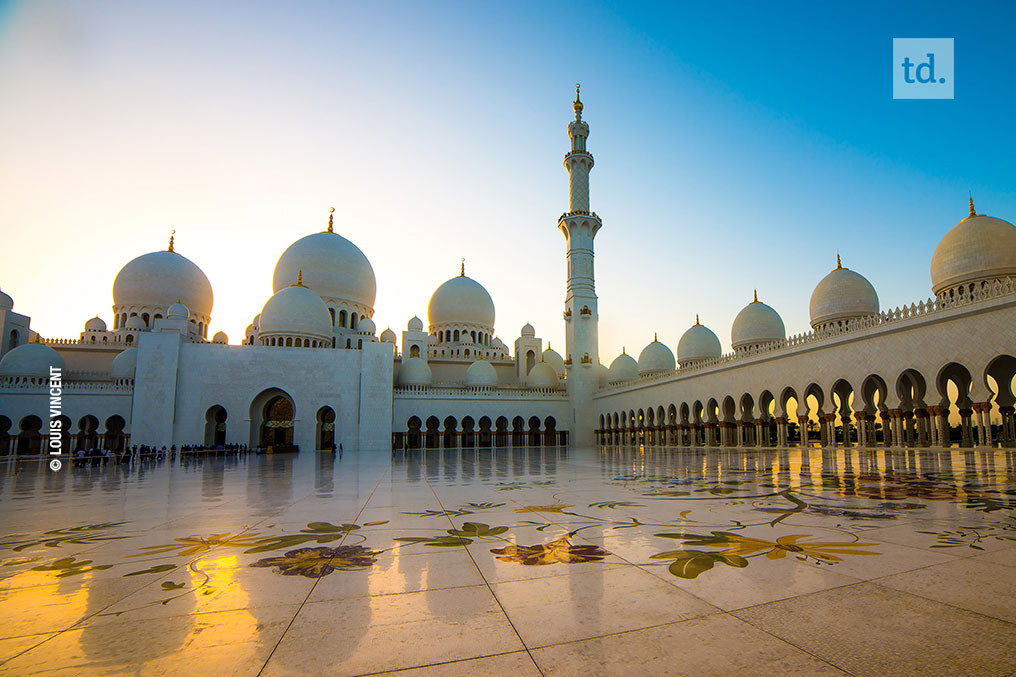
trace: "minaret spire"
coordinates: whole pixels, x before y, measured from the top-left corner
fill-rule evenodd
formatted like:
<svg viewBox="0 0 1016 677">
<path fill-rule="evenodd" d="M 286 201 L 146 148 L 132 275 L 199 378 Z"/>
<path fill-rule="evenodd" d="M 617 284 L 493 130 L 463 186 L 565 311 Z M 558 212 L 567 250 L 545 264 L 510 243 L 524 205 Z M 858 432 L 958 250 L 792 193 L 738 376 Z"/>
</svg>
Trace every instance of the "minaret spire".
<svg viewBox="0 0 1016 677">
<path fill-rule="evenodd" d="M 329 213 L 328 223 L 326 232 L 333 233 L 333 215 L 335 210 L 332 206 Z"/>
<path fill-rule="evenodd" d="M 972 197 L 972 193 L 969 198 L 969 215 L 970 217 L 977 216 L 975 209 L 974 204 Z"/>
<path fill-rule="evenodd" d="M 461 260 L 460 271 L 460 276 L 463 277 L 465 276 L 464 269 L 464 263 L 465 259 L 463 256 Z"/>
<path fill-rule="evenodd" d="M 838 269 L 842 269 L 840 254 L 841 253 L 837 252 L 837 264 L 836 268 Z"/>
<path fill-rule="evenodd" d="M 566 346 L 564 356 L 568 371 L 567 386 L 575 433 L 572 439 L 576 445 L 592 446 L 595 414 L 592 398 L 598 386 L 598 376 L 591 367 L 599 362 L 598 331 L 598 302 L 595 290 L 594 259 L 594 237 L 602 225 L 598 216 L 590 209 L 589 174 L 594 164 L 593 156 L 585 149 L 590 126 L 581 118 L 584 107 L 580 97 L 580 85 L 576 84 L 576 91 L 573 106 L 575 117 L 568 125 L 570 148 L 563 161 L 569 175 L 569 209 L 558 219 L 558 227 L 566 239 L 567 282 L 564 313 Z"/>
</svg>

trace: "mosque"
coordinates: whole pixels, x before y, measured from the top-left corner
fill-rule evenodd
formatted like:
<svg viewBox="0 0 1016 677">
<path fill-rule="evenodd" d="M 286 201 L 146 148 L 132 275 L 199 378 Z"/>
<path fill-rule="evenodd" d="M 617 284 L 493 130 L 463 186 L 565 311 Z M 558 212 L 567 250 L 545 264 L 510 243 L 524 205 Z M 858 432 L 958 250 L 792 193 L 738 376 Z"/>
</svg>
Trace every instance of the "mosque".
<svg viewBox="0 0 1016 677">
<path fill-rule="evenodd" d="M 461 271 L 433 291 L 424 320 L 413 316 L 399 338 L 390 328 L 378 334 L 373 321 L 376 281 L 371 264 L 357 246 L 333 230 L 331 215 L 326 230 L 300 238 L 282 253 L 273 272 L 273 293 L 235 344 L 222 331 L 208 338 L 214 295 L 205 273 L 173 246 L 132 259 L 113 281 L 112 325 L 97 316 L 87 320 L 78 338 L 44 338 L 31 329 L 29 316 L 14 312 L 12 297 L 0 294 L 0 454 L 42 454 L 57 435 L 63 450 L 147 446 L 243 444 L 277 450 L 378 450 L 462 446 L 638 444 L 692 446 L 886 446 L 1015 445 L 1013 379 L 1016 374 L 1016 226 L 976 212 L 971 198 L 968 215 L 944 235 L 931 260 L 932 297 L 897 309 L 881 309 L 875 288 L 860 274 L 838 263 L 816 286 L 810 300 L 811 332 L 788 337 L 779 313 L 756 297 L 738 314 L 731 329 L 733 353 L 723 354 L 716 333 L 696 320 L 672 349 L 655 338 L 636 358 L 623 353 L 605 366 L 599 353 L 593 243 L 603 221 L 590 209 L 589 174 L 595 162 L 586 146 L 589 130 L 577 89 L 564 164 L 569 174 L 569 209 L 556 222 L 566 242 L 567 283 L 563 310 L 566 344 L 558 354 L 527 323 L 510 345 L 495 334 L 495 306 L 484 286 Z M 62 400 L 59 412 L 50 410 L 51 369 L 61 370 Z"/>
</svg>

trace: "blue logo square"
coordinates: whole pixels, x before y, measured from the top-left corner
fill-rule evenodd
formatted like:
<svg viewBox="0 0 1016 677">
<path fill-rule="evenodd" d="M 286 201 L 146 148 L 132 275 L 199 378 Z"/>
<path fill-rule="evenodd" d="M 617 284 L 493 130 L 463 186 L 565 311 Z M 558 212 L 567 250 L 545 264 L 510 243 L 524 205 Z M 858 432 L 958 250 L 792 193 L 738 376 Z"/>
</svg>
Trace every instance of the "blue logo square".
<svg viewBox="0 0 1016 677">
<path fill-rule="evenodd" d="M 893 38 L 893 99 L 954 99 L 954 38 Z"/>
</svg>

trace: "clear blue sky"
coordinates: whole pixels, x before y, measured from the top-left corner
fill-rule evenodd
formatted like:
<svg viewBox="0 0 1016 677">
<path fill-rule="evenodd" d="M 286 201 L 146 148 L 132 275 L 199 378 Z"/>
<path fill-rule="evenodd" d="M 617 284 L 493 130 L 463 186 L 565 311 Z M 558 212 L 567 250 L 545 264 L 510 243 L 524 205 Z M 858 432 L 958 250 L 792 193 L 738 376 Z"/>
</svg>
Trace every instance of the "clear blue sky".
<svg viewBox="0 0 1016 677">
<path fill-rule="evenodd" d="M 269 296 L 273 263 L 290 241 L 321 228 L 334 204 L 338 229 L 364 250 L 378 274 L 377 325 L 402 329 L 414 312 L 424 318 L 429 294 L 467 258 L 467 272 L 486 286 L 497 304 L 497 333 L 510 344 L 525 321 L 563 348 L 564 244 L 555 220 L 567 206 L 567 177 L 562 162 L 574 83 L 581 82 L 595 165 L 590 202 L 606 223 L 596 241 L 602 360 L 608 364 L 624 345 L 635 354 L 657 332 L 672 348 L 697 311 L 728 348 L 730 323 L 757 286 L 760 298 L 781 312 L 790 334 L 807 330 L 810 292 L 842 252 L 844 264 L 869 277 L 886 308 L 930 296 L 930 257 L 940 237 L 965 215 L 968 190 L 982 213 L 1015 220 L 1016 68 L 1010 55 L 1016 8 L 1012 3 L 422 3 L 112 3 L 0 2 L 0 170 L 3 265 L 0 284 L 44 336 L 73 336 L 91 314 L 110 319 L 112 277 L 129 258 L 164 247 L 170 228 L 176 228 L 178 249 L 206 270 L 216 294 L 212 326 L 236 338 Z M 892 37 L 954 37 L 956 54 L 955 101 L 895 101 L 890 97 Z"/>
</svg>

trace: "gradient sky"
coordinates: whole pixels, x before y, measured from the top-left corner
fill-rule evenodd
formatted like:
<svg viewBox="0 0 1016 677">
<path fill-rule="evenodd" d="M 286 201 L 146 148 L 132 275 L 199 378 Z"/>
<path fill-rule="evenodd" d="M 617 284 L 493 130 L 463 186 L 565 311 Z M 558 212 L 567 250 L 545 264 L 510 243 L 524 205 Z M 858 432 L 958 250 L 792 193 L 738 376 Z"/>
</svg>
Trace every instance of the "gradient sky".
<svg viewBox="0 0 1016 677">
<path fill-rule="evenodd" d="M 656 333 L 673 348 L 698 311 L 729 350 L 730 324 L 757 286 L 760 298 L 780 311 L 790 334 L 807 331 L 809 294 L 842 253 L 844 264 L 869 277 L 886 309 L 930 296 L 929 262 L 938 240 L 966 214 L 969 190 L 980 212 L 1016 221 L 1015 71 L 1010 50 L 1016 7 L 1009 3 L 600 3 L 302 2 L 296 3 L 0 2 L 0 286 L 45 337 L 74 337 L 95 313 L 111 322 L 112 278 L 130 258 L 165 247 L 172 227 L 178 251 L 203 268 L 216 293 L 211 331 L 225 330 L 235 343 L 269 296 L 277 256 L 294 240 L 325 227 L 329 207 L 336 207 L 336 229 L 363 249 L 377 273 L 376 325 L 401 331 L 414 313 L 424 319 L 432 289 L 458 272 L 460 258 L 496 301 L 498 335 L 511 344 L 525 321 L 563 350 L 564 242 L 555 220 L 567 208 L 566 131 L 575 81 L 582 83 L 592 153 L 591 206 L 605 221 L 596 242 L 602 361 L 608 364 L 624 345 L 635 355 Z M 894 101 L 891 97 L 892 37 L 955 37 L 955 101 Z"/>
</svg>

